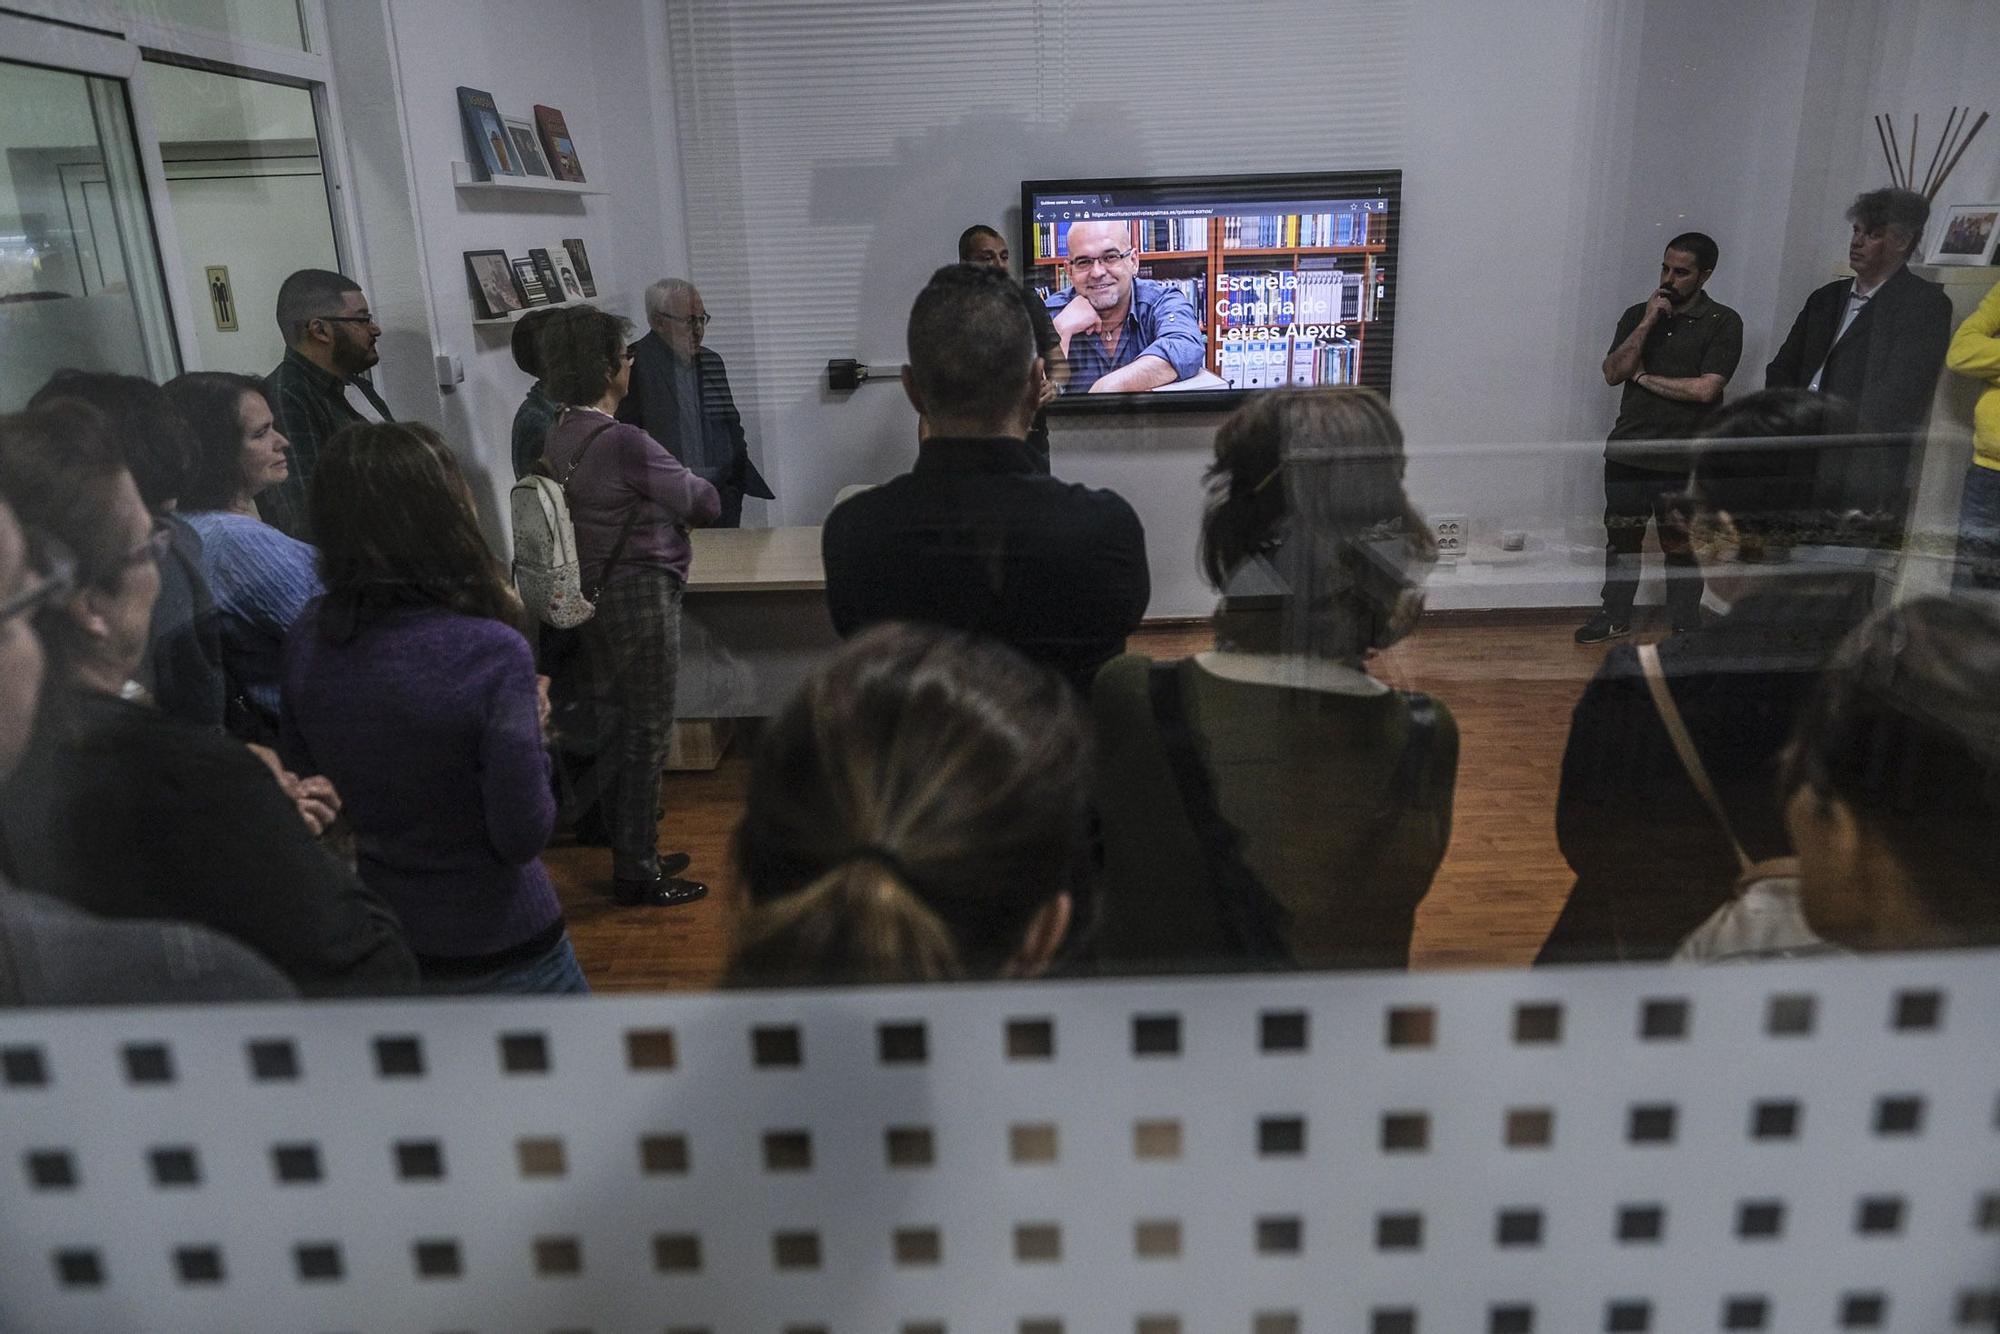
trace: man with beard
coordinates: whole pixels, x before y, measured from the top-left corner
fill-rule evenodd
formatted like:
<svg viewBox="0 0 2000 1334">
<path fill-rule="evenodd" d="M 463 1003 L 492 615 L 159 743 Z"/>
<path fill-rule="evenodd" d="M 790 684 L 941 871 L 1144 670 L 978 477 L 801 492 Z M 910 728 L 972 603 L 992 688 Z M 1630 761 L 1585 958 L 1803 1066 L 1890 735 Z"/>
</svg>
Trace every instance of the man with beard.
<svg viewBox="0 0 2000 1334">
<path fill-rule="evenodd" d="M 1069 286 L 1049 297 L 1047 303 L 1071 370 L 1064 394 L 1143 392 L 1192 376 L 1204 367 L 1205 337 L 1188 298 L 1171 285 L 1138 277 L 1138 254 L 1127 222 L 1092 220 L 1073 223 L 1067 234 Z"/>
<path fill-rule="evenodd" d="M 298 540 L 312 541 L 307 503 L 309 485 L 321 449 L 339 429 L 357 421 L 393 421 L 389 410 L 364 373 L 378 362 L 376 343 L 382 333 L 357 282 L 336 272 L 308 268 L 291 274 L 280 287 L 275 314 L 288 349 L 283 359 L 263 384 L 279 431 L 290 443 L 290 476 L 261 494 L 256 503 L 265 521 Z"/>
</svg>

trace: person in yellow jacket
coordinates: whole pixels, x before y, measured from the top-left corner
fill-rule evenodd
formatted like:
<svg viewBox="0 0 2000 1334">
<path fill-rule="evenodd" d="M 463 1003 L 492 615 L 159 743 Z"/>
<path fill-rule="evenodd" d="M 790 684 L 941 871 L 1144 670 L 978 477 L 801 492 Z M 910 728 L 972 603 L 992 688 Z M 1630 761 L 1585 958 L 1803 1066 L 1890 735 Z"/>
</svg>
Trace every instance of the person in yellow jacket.
<svg viewBox="0 0 2000 1334">
<path fill-rule="evenodd" d="M 1974 460 L 1966 475 L 1961 510 L 1953 589 L 2000 588 L 2000 282 L 1996 284 L 1954 334 L 1946 356 L 1948 369 L 1986 383 L 1974 409 Z"/>
</svg>

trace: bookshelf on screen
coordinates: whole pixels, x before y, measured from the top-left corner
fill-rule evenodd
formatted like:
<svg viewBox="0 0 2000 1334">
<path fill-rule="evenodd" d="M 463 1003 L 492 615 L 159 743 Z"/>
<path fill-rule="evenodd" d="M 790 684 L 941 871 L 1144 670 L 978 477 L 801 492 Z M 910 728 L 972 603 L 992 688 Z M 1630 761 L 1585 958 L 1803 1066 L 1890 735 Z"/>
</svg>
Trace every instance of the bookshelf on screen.
<svg viewBox="0 0 2000 1334">
<path fill-rule="evenodd" d="M 1146 393 L 1065 393 L 1051 406 L 1057 410 L 1159 408 L 1211 410 L 1235 405 L 1246 394 L 1289 385 L 1361 384 L 1389 393 L 1393 361 L 1401 173 L 1393 170 L 1285 175 L 1074 179 L 1023 182 L 1021 245 L 1027 283 L 1046 297 L 1070 287 L 1068 232 L 1076 222 L 1114 223 L 1137 262 L 1137 277 L 1177 287 L 1195 310 L 1204 344 L 1202 365 L 1179 384 Z"/>
</svg>

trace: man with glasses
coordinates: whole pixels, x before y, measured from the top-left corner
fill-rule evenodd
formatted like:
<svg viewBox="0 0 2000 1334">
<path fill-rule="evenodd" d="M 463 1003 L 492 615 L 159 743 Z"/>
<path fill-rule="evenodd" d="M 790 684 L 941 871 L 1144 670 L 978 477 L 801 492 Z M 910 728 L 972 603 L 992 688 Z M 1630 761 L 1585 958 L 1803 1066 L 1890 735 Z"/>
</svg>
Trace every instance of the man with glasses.
<svg viewBox="0 0 2000 1334">
<path fill-rule="evenodd" d="M 275 314 L 288 349 L 282 362 L 266 378 L 264 387 L 278 428 L 290 443 L 291 463 L 288 479 L 264 491 L 256 501 L 264 521 L 302 541 L 312 541 L 306 497 L 320 450 L 340 428 L 358 421 L 393 421 L 387 406 L 364 374 L 379 361 L 376 343 L 382 333 L 358 284 L 337 272 L 309 268 L 292 273 L 280 287 Z"/>
<path fill-rule="evenodd" d="M 1046 304 L 1063 339 L 1070 372 L 1063 394 L 1143 392 L 1193 376 L 1203 368 L 1206 340 L 1190 301 L 1172 285 L 1138 277 L 1138 254 L 1127 222 L 1091 220 L 1074 222 L 1067 233 L 1069 286 L 1049 297 Z"/>
<path fill-rule="evenodd" d="M 617 419 L 640 426 L 690 470 L 717 488 L 723 506 L 713 527 L 739 527 L 744 496 L 773 500 L 774 494 L 749 457 L 746 437 L 721 357 L 702 345 L 710 318 L 698 290 L 684 279 L 670 278 L 651 284 L 644 296 L 649 333 L 630 346 L 633 363 L 628 393 L 617 408 Z"/>
</svg>

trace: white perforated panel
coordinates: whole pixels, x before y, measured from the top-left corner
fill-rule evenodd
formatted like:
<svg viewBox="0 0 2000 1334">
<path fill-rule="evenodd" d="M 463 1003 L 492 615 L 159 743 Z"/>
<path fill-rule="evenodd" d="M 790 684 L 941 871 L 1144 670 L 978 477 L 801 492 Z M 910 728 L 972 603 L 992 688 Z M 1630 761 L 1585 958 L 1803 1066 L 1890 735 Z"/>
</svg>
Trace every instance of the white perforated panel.
<svg viewBox="0 0 2000 1334">
<path fill-rule="evenodd" d="M 1991 953 L 1727 969 L 1201 980 L 533 1002 L 366 1004 L 0 1015 L 0 1327 L 8 1330 L 711 1331 L 715 1334 L 1213 1334 L 1994 1329 L 2000 1293 L 2000 959 Z"/>
</svg>

